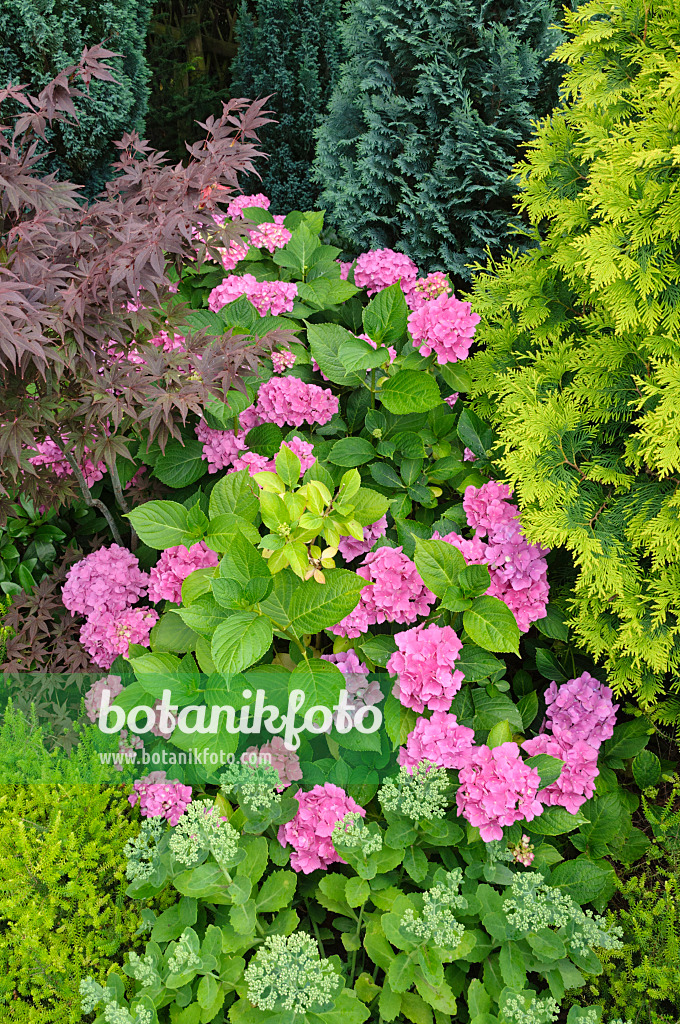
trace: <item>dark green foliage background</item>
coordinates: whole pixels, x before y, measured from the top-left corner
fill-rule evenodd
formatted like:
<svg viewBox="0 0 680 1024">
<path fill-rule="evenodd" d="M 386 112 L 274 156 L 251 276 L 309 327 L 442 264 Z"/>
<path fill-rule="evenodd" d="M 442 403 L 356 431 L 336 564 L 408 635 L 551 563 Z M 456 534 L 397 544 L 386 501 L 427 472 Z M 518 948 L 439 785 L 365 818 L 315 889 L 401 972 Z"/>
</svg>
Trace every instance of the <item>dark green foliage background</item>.
<svg viewBox="0 0 680 1024">
<path fill-rule="evenodd" d="M 271 197 L 273 213 L 286 213 L 291 209 L 308 210 L 316 208 L 319 189 L 311 180 L 310 172 L 314 154 L 314 131 L 319 125 L 336 80 L 343 54 L 339 26 L 342 10 L 342 0 L 242 0 L 237 25 L 238 53 L 232 65 L 231 95 L 253 98 L 272 94 L 268 105 L 278 123 L 266 126 L 259 134 L 262 149 L 269 154 L 269 161 L 260 168 L 262 182 L 254 178 L 245 184 L 245 190 L 252 194 L 262 191 Z"/>
<path fill-rule="evenodd" d="M 89 94 L 76 101 L 79 117 L 78 125 L 59 125 L 47 131 L 48 142 L 55 152 L 51 165 L 61 176 L 84 186 L 88 195 L 98 192 L 110 177 L 110 163 L 116 156 L 112 143 L 128 131 L 137 130 L 143 134 L 148 95 L 148 72 L 144 54 L 146 33 L 153 0 L 2 0 L 0 7 L 0 85 L 8 81 L 30 83 L 34 95 L 64 68 L 76 62 L 83 48 L 103 42 L 107 47 L 124 55 L 111 61 L 118 83 L 92 82 Z"/>
<path fill-rule="evenodd" d="M 559 8 L 549 0 L 515 0 L 493 3 L 488 0 L 353 0 L 341 32 L 349 57 L 331 101 L 328 116 L 319 131 L 315 173 L 322 187 L 321 204 L 328 210 L 328 219 L 355 251 L 386 246 L 406 251 L 422 269 L 447 271 L 468 279 L 467 263 L 482 256 L 487 245 L 496 253 L 517 237 L 510 227 L 515 184 L 509 177 L 523 141 L 530 137 L 532 119 L 547 114 L 556 100 L 561 68 L 546 60 L 562 37 L 552 26 L 559 20 Z"/>
</svg>

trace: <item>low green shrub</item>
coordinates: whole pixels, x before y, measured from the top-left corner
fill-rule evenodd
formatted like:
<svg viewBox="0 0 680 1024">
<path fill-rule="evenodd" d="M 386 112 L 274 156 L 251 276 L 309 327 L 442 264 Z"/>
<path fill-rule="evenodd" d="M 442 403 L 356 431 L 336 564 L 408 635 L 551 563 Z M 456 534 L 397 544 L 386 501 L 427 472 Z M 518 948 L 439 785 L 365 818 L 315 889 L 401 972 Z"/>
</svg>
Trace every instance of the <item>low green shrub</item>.
<svg viewBox="0 0 680 1024">
<path fill-rule="evenodd" d="M 139 910 L 125 898 L 125 869 L 121 859 L 121 847 L 138 833 L 138 827 L 128 816 L 126 791 L 120 787 L 44 786 L 5 786 L 0 797 L 0 992 L 2 1019 L 22 1024 L 73 1024 L 80 1020 L 78 990 L 81 979 L 89 974 L 102 978 L 114 962 L 122 959 L 123 952 L 138 945 Z"/>
<path fill-rule="evenodd" d="M 34 705 L 27 716 L 14 706 L 10 698 L 4 713 L 0 730 L 0 785 L 49 783 L 69 786 L 86 784 L 121 783 L 135 777 L 132 767 L 121 762 L 120 769 L 102 761 L 101 754 L 118 751 L 118 740 L 108 737 L 93 725 L 75 726 L 73 742 L 67 752 L 50 733 L 46 736 L 38 721 Z M 50 741 L 50 746 L 46 746 L 46 738 Z"/>
<path fill-rule="evenodd" d="M 607 915 L 610 923 L 622 930 L 623 948 L 600 953 L 604 969 L 599 978 L 590 978 L 586 991 L 602 1002 L 610 1016 L 625 1018 L 635 1024 L 675 1024 L 680 1017 L 680 924 L 679 916 L 680 898 L 680 784 L 676 780 L 667 799 L 659 802 L 658 790 L 643 796 L 644 813 L 654 841 L 641 864 L 637 865 L 635 874 L 616 879 L 616 892 Z M 643 756 L 648 763 L 652 758 L 648 751 Z M 653 804 L 648 796 L 655 797 Z"/>
</svg>

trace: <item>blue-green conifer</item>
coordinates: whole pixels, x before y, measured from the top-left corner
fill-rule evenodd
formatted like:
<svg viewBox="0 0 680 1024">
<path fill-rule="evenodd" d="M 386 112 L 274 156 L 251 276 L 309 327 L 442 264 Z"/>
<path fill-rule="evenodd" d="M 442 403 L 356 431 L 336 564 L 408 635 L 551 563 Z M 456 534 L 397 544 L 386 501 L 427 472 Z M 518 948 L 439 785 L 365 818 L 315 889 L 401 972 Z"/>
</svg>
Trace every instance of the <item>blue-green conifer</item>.
<svg viewBox="0 0 680 1024">
<path fill-rule="evenodd" d="M 112 143 L 133 129 L 143 133 L 148 96 L 148 71 L 144 54 L 147 31 L 153 0 L 3 0 L 0 4 L 0 86 L 8 81 L 29 83 L 34 95 L 64 68 L 77 62 L 84 47 L 101 43 L 122 56 L 108 60 L 117 82 L 91 82 L 89 94 L 77 99 L 78 124 L 58 124 L 46 132 L 50 148 L 55 151 L 50 165 L 62 177 L 83 185 L 88 194 L 99 191 L 110 177 L 110 165 L 117 155 Z"/>
<path fill-rule="evenodd" d="M 328 210 L 328 219 L 354 252 L 386 246 L 404 251 L 424 270 L 443 270 L 467 279 L 467 264 L 482 256 L 487 246 L 499 253 L 512 237 L 512 198 L 516 187 L 509 176 L 523 141 L 530 136 L 532 119 L 549 111 L 556 100 L 561 68 L 545 61 L 560 40 L 558 6 L 547 0 L 352 0 L 341 31 L 348 55 L 318 138 L 315 174 L 322 187 L 321 203 Z"/>
</svg>

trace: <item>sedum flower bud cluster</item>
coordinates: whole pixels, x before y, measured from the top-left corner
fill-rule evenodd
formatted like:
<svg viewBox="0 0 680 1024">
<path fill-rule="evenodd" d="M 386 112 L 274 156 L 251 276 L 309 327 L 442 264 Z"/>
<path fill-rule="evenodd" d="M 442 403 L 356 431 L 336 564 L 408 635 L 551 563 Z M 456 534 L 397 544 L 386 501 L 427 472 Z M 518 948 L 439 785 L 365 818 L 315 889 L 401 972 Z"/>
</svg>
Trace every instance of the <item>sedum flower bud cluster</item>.
<svg viewBox="0 0 680 1024">
<path fill-rule="evenodd" d="M 189 936 L 185 931 L 178 939 L 172 954 L 168 960 L 168 968 L 171 973 L 180 974 L 191 969 L 198 968 L 201 964 L 201 960 L 191 947 Z"/>
<path fill-rule="evenodd" d="M 341 981 L 329 960 L 321 958 L 316 941 L 304 933 L 300 932 L 288 936 L 276 935 L 267 937 L 247 967 L 244 974 L 250 1001 L 261 1010 L 281 1009 L 301 1014 L 320 1004 L 326 1006 L 331 1005 L 341 985 Z"/>
<path fill-rule="evenodd" d="M 358 851 L 365 857 L 380 850 L 383 844 L 381 835 L 370 831 L 357 812 L 348 812 L 341 821 L 337 822 L 333 830 L 331 838 L 334 844 Z"/>
<path fill-rule="evenodd" d="M 379 792 L 378 797 L 384 810 L 400 813 L 414 821 L 443 818 L 446 807 L 445 793 L 449 785 L 448 777 L 445 769 L 436 767 L 432 762 L 425 760 L 412 767 L 401 766 L 398 778 L 386 780 Z"/>
<path fill-rule="evenodd" d="M 154 960 L 151 955 L 146 955 L 141 957 L 133 951 L 128 954 L 127 972 L 130 976 L 139 981 L 142 987 L 149 987 L 155 984 L 159 977 L 155 967 Z"/>
<path fill-rule="evenodd" d="M 559 1004 L 550 996 L 539 998 L 533 995 L 527 1007 L 525 995 L 519 994 L 514 994 L 507 997 L 501 1019 L 504 1023 L 511 1024 L 550 1024 L 557 1019 L 559 1012 Z"/>
<path fill-rule="evenodd" d="M 138 1008 L 133 1016 L 127 1008 L 119 1005 L 113 990 L 106 986 L 101 986 L 90 976 L 80 981 L 79 992 L 81 999 L 81 1010 L 83 1014 L 93 1013 L 99 1004 L 105 1005 L 102 1017 L 105 1024 L 151 1024 L 152 1019 L 151 1012 L 143 1007 Z"/>
<path fill-rule="evenodd" d="M 220 777 L 222 791 L 226 794 L 237 791 L 243 804 L 253 811 L 267 811 L 281 801 L 276 789 L 280 784 L 279 772 L 272 765 L 262 762 L 257 764 L 237 763 L 229 765 L 227 769 Z"/>
<path fill-rule="evenodd" d="M 126 843 L 123 853 L 127 860 L 126 873 L 128 880 L 143 880 L 151 876 L 159 861 L 157 846 L 165 831 L 164 824 L 158 819 L 143 821 L 138 835 Z"/>
<path fill-rule="evenodd" d="M 209 849 L 219 864 L 225 864 L 233 859 L 238 849 L 238 834 L 228 823 L 226 818 L 220 817 L 214 805 L 208 800 L 191 802 L 173 830 L 170 840 L 170 849 L 178 861 L 188 867 L 193 866 L 199 857 L 200 851 Z"/>
<path fill-rule="evenodd" d="M 453 950 L 459 943 L 465 931 L 464 926 L 453 917 L 452 909 L 465 910 L 468 905 L 467 900 L 459 892 L 462 881 L 462 872 L 458 868 L 446 874 L 446 883 L 439 883 L 423 894 L 423 911 L 421 917 L 416 917 L 412 909 L 407 909 L 401 919 L 401 926 L 410 931 L 423 941 L 430 941 L 436 946 Z"/>
<path fill-rule="evenodd" d="M 104 987 L 99 984 L 90 975 L 80 982 L 79 990 L 82 1012 L 86 1014 L 94 1011 L 98 1004 L 102 1003 L 106 1005 L 114 1001 L 115 997 L 113 992 L 108 986 Z"/>
<path fill-rule="evenodd" d="M 510 893 L 503 906 L 509 923 L 520 931 L 531 932 L 547 927 L 567 928 L 567 940 L 575 952 L 585 953 L 593 948 L 608 949 L 621 949 L 621 929 L 617 927 L 605 928 L 604 919 L 582 909 L 572 898 L 558 889 L 544 884 L 543 877 L 535 872 L 526 872 L 516 876 L 510 889 Z"/>
</svg>

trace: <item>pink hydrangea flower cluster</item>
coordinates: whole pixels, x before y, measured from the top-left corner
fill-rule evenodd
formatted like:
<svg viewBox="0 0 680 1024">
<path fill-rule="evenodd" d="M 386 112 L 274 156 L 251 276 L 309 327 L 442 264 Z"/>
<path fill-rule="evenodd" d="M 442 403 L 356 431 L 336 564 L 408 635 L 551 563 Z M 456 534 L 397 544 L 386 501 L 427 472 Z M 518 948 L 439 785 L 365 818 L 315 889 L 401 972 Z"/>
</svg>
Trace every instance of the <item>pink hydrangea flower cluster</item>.
<svg viewBox="0 0 680 1024">
<path fill-rule="evenodd" d="M 213 473 L 226 468 L 231 471 L 247 469 L 251 475 L 259 471 L 275 471 L 275 461 L 248 450 L 245 440 L 246 433 L 264 420 L 255 411 L 253 406 L 243 412 L 239 418 L 242 429 L 238 436 L 231 430 L 218 430 L 210 428 L 202 419 L 196 427 L 197 438 L 203 445 L 202 458 L 208 461 L 208 472 Z M 286 446 L 300 458 L 302 475 L 316 461 L 313 451 L 313 445 L 298 437 L 294 437 L 282 443 L 280 451 Z"/>
<path fill-rule="evenodd" d="M 408 304 L 411 310 L 418 309 L 427 302 L 432 300 L 443 294 L 452 294 L 452 287 L 446 275 L 442 272 L 434 272 L 424 277 L 418 279 L 408 297 Z"/>
<path fill-rule="evenodd" d="M 484 842 L 502 839 L 502 826 L 508 826 L 523 820 L 530 821 L 542 813 L 543 805 L 538 798 L 539 777 L 538 772 L 523 761 L 517 743 L 507 742 L 491 749 L 485 745 L 472 747 L 466 764 L 460 769 L 459 778 L 461 784 L 456 795 L 458 813 L 464 817 L 472 826 L 480 828 L 480 836 Z"/>
<path fill-rule="evenodd" d="M 414 344 L 425 357 L 434 352 L 440 365 L 465 359 L 468 354 L 480 316 L 472 312 L 470 303 L 461 301 L 451 294 L 443 293 L 425 302 L 410 314 L 408 320 L 408 329 Z"/>
<path fill-rule="evenodd" d="M 276 215 L 273 222 L 266 222 L 259 225 L 257 229 L 249 231 L 251 245 L 257 248 L 265 248 L 272 254 L 276 249 L 281 248 L 286 245 L 293 235 L 284 225 L 285 216 L 281 215 Z"/>
<path fill-rule="evenodd" d="M 134 793 L 129 796 L 129 803 L 134 806 L 139 803 L 141 816 L 146 817 L 159 817 L 164 818 L 174 827 L 191 802 L 192 790 L 190 786 L 184 785 L 177 780 L 167 780 L 165 771 L 155 771 L 145 777 L 134 782 Z"/>
<path fill-rule="evenodd" d="M 289 377 L 274 377 L 260 387 L 255 408 L 262 420 L 284 426 L 288 424 L 300 427 L 304 422 L 326 424 L 338 410 L 339 404 L 338 399 L 330 389 L 324 389 L 314 384 L 309 384 L 293 376 Z"/>
<path fill-rule="evenodd" d="M 355 638 L 366 632 L 369 625 L 387 621 L 405 624 L 414 623 L 419 616 L 428 614 L 430 606 L 435 600 L 435 595 L 425 586 L 417 572 L 415 565 L 403 552 L 402 548 L 381 547 L 376 552 L 370 552 L 356 572 L 372 584 L 361 591 L 359 603 L 352 612 L 331 629 L 335 634 Z"/>
<path fill-rule="evenodd" d="M 465 446 L 463 454 L 463 461 L 469 461 L 473 462 L 476 461 L 477 457 L 471 449 Z"/>
<path fill-rule="evenodd" d="M 583 740 L 563 735 L 557 737 L 544 733 L 522 743 L 522 748 L 528 755 L 547 754 L 565 761 L 558 779 L 539 792 L 538 798 L 544 805 L 559 805 L 565 807 L 570 813 L 575 814 L 584 802 L 595 793 L 595 780 L 599 773 L 597 765 L 598 750 Z"/>
<path fill-rule="evenodd" d="M 522 834 L 521 839 L 515 844 L 510 844 L 507 849 L 512 855 L 515 863 L 519 863 L 526 867 L 530 867 L 535 857 L 534 846 L 530 842 L 529 835 Z"/>
<path fill-rule="evenodd" d="M 582 740 L 596 748 L 603 742 L 612 737 L 619 705 L 614 705 L 612 700 L 613 692 L 585 671 L 582 675 L 559 686 L 553 681 L 545 692 L 545 700 L 547 707 L 547 726 L 558 739 L 565 732 L 571 740 Z"/>
<path fill-rule="evenodd" d="M 565 761 L 559 778 L 540 792 L 539 797 L 544 804 L 564 806 L 572 814 L 595 792 L 595 780 L 599 773 L 597 763 L 600 744 L 612 737 L 618 708 L 612 701 L 612 691 L 585 671 L 582 675 L 559 686 L 553 681 L 544 695 L 547 706 L 547 717 L 538 736 L 525 742 L 522 748 L 530 755 L 545 753 Z"/>
<path fill-rule="evenodd" d="M 336 665 L 345 677 L 346 683 L 368 686 L 366 680 L 369 671 L 365 663 L 360 662 L 354 650 L 343 651 L 336 654 L 322 655 L 322 659 Z"/>
<path fill-rule="evenodd" d="M 263 471 L 276 472 L 276 458 L 270 460 L 265 456 L 250 451 L 246 451 L 234 460 L 232 472 L 247 468 L 251 476 Z M 287 448 L 300 458 L 302 476 L 306 471 L 317 460 L 313 454 L 313 445 L 296 436 L 287 441 L 283 442 L 277 454 L 281 453 L 285 447 Z"/>
<path fill-rule="evenodd" d="M 210 428 L 202 419 L 194 429 L 198 439 L 203 445 L 202 458 L 208 462 L 208 472 L 213 473 L 231 466 L 241 453 L 247 450 L 244 431 L 237 437 L 233 430 L 222 430 Z"/>
<path fill-rule="evenodd" d="M 353 650 L 337 653 L 339 654 L 322 655 L 322 659 L 336 664 L 345 677 L 345 688 L 347 692 L 347 702 L 354 707 L 354 711 L 348 711 L 348 717 L 353 719 L 354 715 L 364 707 L 376 705 L 382 701 L 383 695 L 379 683 L 374 680 L 369 682 L 367 665 L 360 662 L 356 654 Z M 333 721 L 337 722 L 337 713 L 333 713 Z"/>
<path fill-rule="evenodd" d="M 296 752 L 286 748 L 284 741 L 281 737 L 277 736 L 260 747 L 252 746 L 246 749 L 241 756 L 241 762 L 247 764 L 269 763 L 279 774 L 280 784 L 275 788 L 280 792 L 303 777 L 299 757 Z"/>
<path fill-rule="evenodd" d="M 259 472 L 268 471 L 273 472 L 275 469 L 275 462 L 260 454 L 250 451 L 244 451 L 238 458 L 234 460 L 232 471 L 248 470 L 249 474 L 252 476 Z"/>
<path fill-rule="evenodd" d="M 547 578 L 547 563 L 544 556 L 547 552 L 538 545 L 529 545 L 518 529 L 509 539 L 499 543 L 485 543 L 478 536 L 468 541 L 454 532 L 441 538 L 459 549 L 468 564 L 484 564 L 489 568 L 491 583 L 486 593 L 503 601 L 513 613 L 522 632 L 526 632 L 534 621 L 545 617 L 549 593 Z"/>
<path fill-rule="evenodd" d="M 118 753 L 122 755 L 124 760 L 131 764 L 134 764 L 138 755 L 138 751 L 144 751 L 144 745 L 141 736 L 130 733 L 126 729 L 122 729 L 119 736 L 119 740 Z M 124 769 L 124 763 L 119 763 L 114 766 L 116 770 L 122 772 Z"/>
<path fill-rule="evenodd" d="M 459 549 L 469 564 L 485 564 L 489 568 L 491 583 L 487 593 L 502 600 L 512 610 L 521 631 L 527 631 L 532 622 L 545 617 L 549 593 L 546 556 L 548 549 L 528 543 L 522 533 L 517 506 L 509 502 L 510 492 L 508 486 L 491 481 L 479 488 L 473 486 L 466 488 L 463 505 L 469 525 L 475 529 L 475 536 L 469 541 L 454 532 L 441 538 Z M 486 534 L 487 542 L 481 540 Z"/>
<path fill-rule="evenodd" d="M 155 610 L 141 607 L 135 608 L 129 607 L 122 611 L 96 611 L 91 613 L 80 632 L 80 641 L 94 663 L 107 671 L 118 656 L 127 656 L 130 644 L 137 644 L 149 647 L 149 634 L 159 617 Z"/>
<path fill-rule="evenodd" d="M 233 219 L 243 219 L 243 210 L 247 208 L 260 208 L 268 211 L 271 200 L 264 194 L 259 193 L 252 195 L 240 195 L 231 200 L 227 207 L 226 215 Z"/>
<path fill-rule="evenodd" d="M 229 303 L 244 295 L 250 300 L 262 317 L 269 313 L 276 315 L 292 311 L 297 292 L 297 284 L 293 282 L 271 281 L 259 281 L 251 274 L 246 273 L 242 275 L 230 275 L 210 292 L 208 304 L 211 311 L 216 312 Z"/>
<path fill-rule="evenodd" d="M 188 549 L 182 545 L 163 550 L 155 566 L 150 570 L 148 595 L 151 602 L 156 603 L 162 600 L 167 600 L 177 604 L 181 604 L 181 590 L 183 581 L 196 569 L 217 566 L 219 561 L 218 555 L 207 547 L 201 540 Z"/>
<path fill-rule="evenodd" d="M 343 558 L 348 562 L 361 555 L 368 553 L 378 539 L 386 535 L 387 527 L 387 520 L 385 515 L 372 524 L 363 528 L 364 537 L 361 541 L 351 537 L 341 537 L 338 545 L 338 549 Z"/>
<path fill-rule="evenodd" d="M 465 673 L 454 668 L 463 645 L 456 633 L 450 626 L 441 627 L 431 623 L 428 627 L 421 626 L 396 634 L 394 638 L 398 649 L 387 662 L 387 672 L 398 677 L 392 692 L 403 705 L 421 713 L 427 708 L 436 711 L 448 711 L 453 698 L 462 685 Z"/>
<path fill-rule="evenodd" d="M 85 710 L 88 718 L 93 724 L 97 721 L 101 708 L 105 692 L 108 692 L 108 698 L 109 704 L 113 703 L 116 697 L 122 692 L 123 688 L 120 677 L 115 675 L 109 675 L 94 682 L 87 692 L 84 699 Z"/>
<path fill-rule="evenodd" d="M 336 261 L 336 262 L 340 263 L 341 271 L 341 280 L 347 280 L 349 275 L 350 270 L 353 264 L 352 262 L 344 262 L 340 260 Z"/>
<path fill-rule="evenodd" d="M 70 612 L 88 616 L 95 612 L 120 612 L 137 602 L 148 590 L 148 576 L 140 570 L 138 559 L 129 550 L 114 543 L 108 547 L 100 548 L 73 565 L 68 571 L 62 591 L 63 604 Z"/>
<path fill-rule="evenodd" d="M 449 407 L 453 408 L 458 400 L 459 398 L 459 393 L 454 393 L 444 399 L 444 400 Z"/>
<path fill-rule="evenodd" d="M 331 838 L 334 827 L 351 811 L 365 817 L 365 809 L 361 807 L 339 787 L 331 783 L 315 786 L 308 792 L 298 791 L 295 795 L 299 808 L 294 818 L 279 828 L 278 839 L 283 847 L 292 845 L 291 865 L 294 870 L 307 874 L 319 868 L 326 870 L 332 863 L 346 863 L 335 851 Z"/>
<path fill-rule="evenodd" d="M 48 437 L 43 442 L 34 442 L 34 447 L 39 454 L 29 458 L 29 462 L 36 467 L 49 466 L 57 478 L 61 478 L 73 475 L 73 469 L 53 440 Z M 87 456 L 87 450 L 80 467 L 89 488 L 103 478 L 106 472 L 106 466 L 104 462 L 95 463 Z"/>
<path fill-rule="evenodd" d="M 399 764 L 411 768 L 425 759 L 439 767 L 450 769 L 460 769 L 467 763 L 474 741 L 474 730 L 458 724 L 456 715 L 442 711 L 434 711 L 429 719 L 421 717 L 417 720 L 415 728 L 408 736 L 406 746 L 400 748 L 398 756 Z"/>
<path fill-rule="evenodd" d="M 271 354 L 271 359 L 275 373 L 281 374 L 287 369 L 291 368 L 295 363 L 296 359 L 296 355 L 289 350 L 284 350 L 280 351 L 273 351 Z"/>
<path fill-rule="evenodd" d="M 509 486 L 492 480 L 480 487 L 468 486 L 464 492 L 463 507 L 468 524 L 482 537 L 488 533 L 497 535 L 503 528 L 510 527 L 512 533 L 519 525 L 519 512 L 517 506 L 510 502 L 511 492 Z"/>
<path fill-rule="evenodd" d="M 220 248 L 219 252 L 222 265 L 226 271 L 234 270 L 238 263 L 245 259 L 248 251 L 248 245 L 232 239 L 228 249 Z"/>
<path fill-rule="evenodd" d="M 358 257 L 355 267 L 354 276 L 357 287 L 366 287 L 369 297 L 400 280 L 402 289 L 407 296 L 412 291 L 418 276 L 418 269 L 409 257 L 404 254 L 385 248 L 364 253 Z"/>
</svg>

